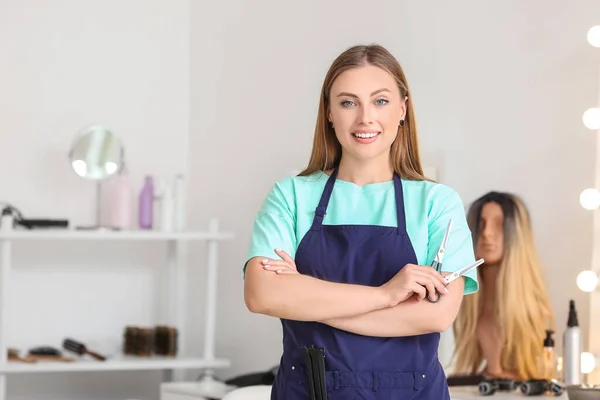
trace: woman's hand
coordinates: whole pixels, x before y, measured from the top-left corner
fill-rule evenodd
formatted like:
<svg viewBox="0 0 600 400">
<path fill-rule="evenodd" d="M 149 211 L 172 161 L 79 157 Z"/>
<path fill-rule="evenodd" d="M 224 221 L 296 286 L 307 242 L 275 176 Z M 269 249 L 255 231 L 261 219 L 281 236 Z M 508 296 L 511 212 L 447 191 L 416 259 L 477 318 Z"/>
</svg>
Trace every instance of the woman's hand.
<svg viewBox="0 0 600 400">
<path fill-rule="evenodd" d="M 429 266 L 423 266 L 411 264 L 406 264 L 391 280 L 379 287 L 384 291 L 386 296 L 389 300 L 389 306 L 393 307 L 413 297 L 413 300 L 423 300 L 429 293 L 429 297 L 433 298 L 437 298 L 436 288 L 442 296 L 448 292 L 444 284 L 442 275 Z"/>
<path fill-rule="evenodd" d="M 276 254 L 278 254 L 283 260 L 278 260 L 266 258 L 260 263 L 263 265 L 263 269 L 274 272 L 278 274 L 299 274 L 296 266 L 294 261 L 288 254 L 281 250 L 275 249 Z"/>
</svg>

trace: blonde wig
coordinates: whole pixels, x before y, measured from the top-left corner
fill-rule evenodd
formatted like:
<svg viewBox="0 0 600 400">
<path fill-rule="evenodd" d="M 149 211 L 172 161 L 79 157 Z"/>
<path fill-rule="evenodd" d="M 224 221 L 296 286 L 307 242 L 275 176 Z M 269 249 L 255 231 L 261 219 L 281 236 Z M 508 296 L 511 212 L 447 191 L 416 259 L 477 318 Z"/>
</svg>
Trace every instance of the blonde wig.
<svg viewBox="0 0 600 400">
<path fill-rule="evenodd" d="M 554 329 L 554 316 L 542 273 L 540 262 L 533 235 L 529 213 L 521 199 L 510 193 L 491 192 L 474 201 L 468 212 L 467 217 L 472 234 L 475 248 L 477 248 L 482 208 L 486 203 L 495 202 L 501 207 L 504 219 L 504 246 L 496 283 L 497 298 L 495 312 L 499 335 L 503 344 L 500 363 L 503 370 L 515 373 L 523 380 L 537 377 L 537 361 L 542 354 L 545 329 Z M 484 361 L 481 348 L 478 343 L 476 329 L 482 308 L 482 295 L 480 291 L 464 298 L 453 326 L 455 345 L 453 358 L 454 362 L 454 374 L 476 374 Z M 481 283 L 481 269 L 478 274 Z"/>
</svg>

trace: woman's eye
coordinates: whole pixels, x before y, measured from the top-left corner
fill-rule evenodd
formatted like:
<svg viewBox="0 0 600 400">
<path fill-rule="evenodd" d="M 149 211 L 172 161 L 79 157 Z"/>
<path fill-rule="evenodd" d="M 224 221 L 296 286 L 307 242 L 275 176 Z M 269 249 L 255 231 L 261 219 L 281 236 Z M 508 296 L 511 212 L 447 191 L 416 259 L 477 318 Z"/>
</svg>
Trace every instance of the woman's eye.
<svg viewBox="0 0 600 400">
<path fill-rule="evenodd" d="M 384 105 L 388 103 L 388 100 L 384 99 L 378 99 L 376 102 L 377 105 Z"/>
<path fill-rule="evenodd" d="M 348 107 L 353 105 L 354 103 L 354 102 L 347 100 L 346 101 L 342 101 L 341 104 L 344 107 Z"/>
</svg>

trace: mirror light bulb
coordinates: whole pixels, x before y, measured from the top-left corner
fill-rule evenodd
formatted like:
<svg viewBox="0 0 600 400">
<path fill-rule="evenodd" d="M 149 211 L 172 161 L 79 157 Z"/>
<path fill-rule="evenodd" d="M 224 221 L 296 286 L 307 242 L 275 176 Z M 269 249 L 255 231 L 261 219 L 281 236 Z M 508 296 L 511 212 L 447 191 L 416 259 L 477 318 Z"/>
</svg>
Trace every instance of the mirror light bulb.
<svg viewBox="0 0 600 400">
<path fill-rule="evenodd" d="M 587 34 L 587 39 L 590 44 L 595 47 L 600 47 L 600 26 L 595 26 L 591 28 L 590 28 Z"/>
<path fill-rule="evenodd" d="M 598 278 L 597 274 L 593 271 L 589 270 L 584 270 L 579 273 L 577 277 L 577 285 L 580 290 L 584 292 L 591 292 L 595 290 L 597 286 L 598 282 Z"/>
<path fill-rule="evenodd" d="M 588 129 L 592 130 L 596 130 L 600 128 L 600 109 L 596 108 L 590 108 L 584 112 L 582 119 L 584 124 Z"/>
<path fill-rule="evenodd" d="M 582 207 L 588 210 L 593 210 L 597 209 L 600 205 L 600 193 L 597 189 L 593 188 L 589 188 L 582 191 L 580 195 L 580 203 Z"/>
<path fill-rule="evenodd" d="M 592 372 L 595 368 L 596 364 L 595 356 L 591 353 L 587 352 L 582 352 L 581 355 L 581 372 L 584 374 L 588 374 Z"/>
</svg>

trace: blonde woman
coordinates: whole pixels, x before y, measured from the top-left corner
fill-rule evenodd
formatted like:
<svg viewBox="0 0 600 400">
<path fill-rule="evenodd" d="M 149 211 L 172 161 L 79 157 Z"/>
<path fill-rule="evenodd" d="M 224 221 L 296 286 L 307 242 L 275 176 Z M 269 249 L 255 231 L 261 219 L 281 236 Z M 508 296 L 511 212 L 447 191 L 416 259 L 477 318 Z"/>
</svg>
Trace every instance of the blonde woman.
<svg viewBox="0 0 600 400">
<path fill-rule="evenodd" d="M 337 57 L 325 77 L 320 97 L 312 153 L 306 169 L 298 175 L 278 181 L 268 194 L 255 220 L 245 272 L 245 302 L 250 311 L 281 319 L 283 330 L 283 353 L 271 394 L 271 400 L 292 400 L 321 399 L 325 390 L 329 400 L 450 400 L 448 386 L 438 355 L 439 334 L 451 326 L 463 297 L 478 290 L 475 270 L 444 287 L 442 275 L 430 266 L 443 238 L 449 220 L 453 219 L 453 229 L 447 244 L 442 272 L 456 271 L 475 262 L 473 245 L 460 195 L 450 187 L 427 180 L 423 174 L 417 142 L 417 127 L 411 93 L 404 72 L 394 57 L 380 45 L 351 47 Z M 436 288 L 443 295 L 438 304 L 423 299 L 428 294 L 434 297 Z M 316 397 L 311 397 L 311 387 L 315 387 Z"/>
<path fill-rule="evenodd" d="M 523 380 L 536 377 L 546 329 L 554 329 L 554 317 L 542 273 L 532 232 L 530 216 L 522 200 L 510 193 L 490 192 L 476 200 L 471 206 L 467 215 L 468 223 L 473 234 L 476 257 L 486 259 L 485 264 L 478 268 L 478 276 L 481 288 L 476 294 L 464 298 L 453 327 L 455 342 L 455 374 L 482 374 L 486 377 L 496 377 Z M 483 362 L 486 367 L 481 371 Z"/>
</svg>

